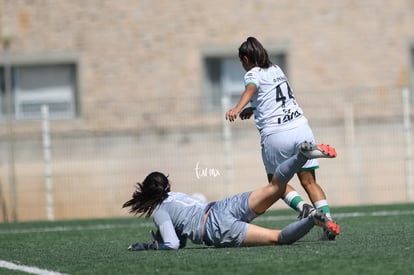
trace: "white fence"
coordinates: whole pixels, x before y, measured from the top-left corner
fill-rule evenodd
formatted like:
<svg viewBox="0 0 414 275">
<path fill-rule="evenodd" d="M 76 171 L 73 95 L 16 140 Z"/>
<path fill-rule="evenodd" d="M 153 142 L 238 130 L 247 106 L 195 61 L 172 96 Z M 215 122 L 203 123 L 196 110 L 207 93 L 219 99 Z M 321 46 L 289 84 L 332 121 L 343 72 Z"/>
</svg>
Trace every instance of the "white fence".
<svg viewBox="0 0 414 275">
<path fill-rule="evenodd" d="M 9 143 L 5 135 L 0 141 L 0 195 L 1 217 L 3 221 L 83 218 L 123 216 L 127 213 L 121 209 L 121 204 L 130 197 L 136 182 L 141 181 L 148 172 L 158 170 L 169 173 L 174 190 L 202 194 L 209 200 L 216 200 L 231 194 L 253 189 L 266 184 L 266 176 L 261 162 L 259 136 L 252 121 L 238 121 L 232 125 L 224 121 L 224 114 L 205 114 L 206 124 L 202 120 L 195 125 L 187 116 L 171 114 L 171 121 L 157 120 L 157 131 L 148 130 L 79 133 L 75 130 L 65 135 L 53 133 L 53 125 L 59 121 L 50 122 L 51 152 L 43 154 L 42 124 L 39 120 L 39 134 L 32 137 L 16 136 L 14 140 L 14 158 L 8 158 Z M 332 206 L 413 202 L 413 164 L 411 114 L 408 91 L 393 89 L 385 91 L 369 90 L 352 93 L 348 92 L 347 97 L 332 99 L 321 93 L 311 92 L 313 101 L 305 100 L 307 93 L 301 93 L 299 100 L 312 127 L 317 141 L 334 145 L 339 153 L 336 160 L 320 160 L 320 168 L 317 172 L 317 180 L 324 189 Z M 304 195 L 298 182 L 295 178 L 291 183 Z M 278 202 L 274 208 L 286 207 L 283 202 Z M 198 102 L 202 100 L 193 98 L 187 100 Z M 14 161 L 12 170 L 10 160 Z"/>
</svg>

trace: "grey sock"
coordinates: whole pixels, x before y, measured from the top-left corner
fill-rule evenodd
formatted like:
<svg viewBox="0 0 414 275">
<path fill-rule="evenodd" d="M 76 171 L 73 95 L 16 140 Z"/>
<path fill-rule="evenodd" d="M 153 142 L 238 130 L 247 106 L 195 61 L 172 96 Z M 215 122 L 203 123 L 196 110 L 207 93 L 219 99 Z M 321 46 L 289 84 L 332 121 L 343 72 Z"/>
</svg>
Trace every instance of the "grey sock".
<svg viewBox="0 0 414 275">
<path fill-rule="evenodd" d="M 296 172 L 298 172 L 308 159 L 301 154 L 302 153 L 297 153 L 297 154 L 291 157 L 283 162 L 276 168 L 275 175 L 279 183 L 285 184 L 286 183 L 294 176 Z"/>
<path fill-rule="evenodd" d="M 314 222 L 312 218 L 313 217 L 307 217 L 307 218 L 294 222 L 288 225 L 284 228 L 282 230 L 280 234 L 279 233 L 278 242 L 280 244 L 290 244 L 298 240 L 308 233 L 313 227 L 314 226 Z"/>
</svg>

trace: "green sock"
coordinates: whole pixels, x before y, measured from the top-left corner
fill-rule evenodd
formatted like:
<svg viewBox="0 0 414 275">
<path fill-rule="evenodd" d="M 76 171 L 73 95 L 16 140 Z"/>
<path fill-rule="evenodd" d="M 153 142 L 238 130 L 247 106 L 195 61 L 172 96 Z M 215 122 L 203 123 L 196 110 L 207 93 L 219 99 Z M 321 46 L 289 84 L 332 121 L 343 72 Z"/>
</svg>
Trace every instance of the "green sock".
<svg viewBox="0 0 414 275">
<path fill-rule="evenodd" d="M 325 213 L 325 215 L 329 218 L 331 218 L 330 208 L 328 204 L 327 200 L 321 200 L 314 203 L 315 208 L 319 209 L 320 210 Z"/>
<path fill-rule="evenodd" d="M 293 209 L 299 212 L 302 211 L 304 202 L 303 198 L 299 195 L 297 191 L 291 191 L 283 198 L 284 202 Z"/>
</svg>

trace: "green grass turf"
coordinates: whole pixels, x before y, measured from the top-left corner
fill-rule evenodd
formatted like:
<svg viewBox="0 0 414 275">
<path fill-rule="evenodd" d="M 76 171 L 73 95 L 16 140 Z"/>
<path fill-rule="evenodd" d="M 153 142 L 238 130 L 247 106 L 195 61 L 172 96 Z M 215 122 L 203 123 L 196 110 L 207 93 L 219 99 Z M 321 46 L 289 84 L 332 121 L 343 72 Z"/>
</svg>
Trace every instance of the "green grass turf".
<svg viewBox="0 0 414 275">
<path fill-rule="evenodd" d="M 319 241 L 320 228 L 315 227 L 310 233 L 301 240 L 290 246 L 275 246 L 216 249 L 189 243 L 187 247 L 178 251 L 152 251 L 128 252 L 126 248 L 130 243 L 149 240 L 148 231 L 154 228 L 150 219 L 135 218 L 49 222 L 11 223 L 0 224 L 0 260 L 71 274 L 337 274 L 414 274 L 414 204 L 401 204 L 358 207 L 334 208 L 333 212 L 343 231 L 336 241 Z M 276 228 L 281 228 L 296 219 L 296 213 L 290 210 L 270 211 L 253 222 L 256 224 Z M 28 274 L 21 272 L 0 268 L 0 274 Z"/>
</svg>

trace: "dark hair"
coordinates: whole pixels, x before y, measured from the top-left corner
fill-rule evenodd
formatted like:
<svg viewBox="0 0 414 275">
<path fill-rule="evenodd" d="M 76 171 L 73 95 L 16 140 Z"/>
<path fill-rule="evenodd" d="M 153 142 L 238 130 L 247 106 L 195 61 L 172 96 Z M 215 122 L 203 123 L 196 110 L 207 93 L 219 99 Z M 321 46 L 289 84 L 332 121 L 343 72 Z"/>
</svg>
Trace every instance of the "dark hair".
<svg viewBox="0 0 414 275">
<path fill-rule="evenodd" d="M 252 37 L 248 37 L 246 41 L 241 44 L 239 48 L 239 58 L 241 59 L 245 56 L 248 58 L 250 63 L 261 68 L 268 68 L 273 65 L 265 48 L 262 45 L 256 38 Z"/>
<path fill-rule="evenodd" d="M 158 205 L 164 200 L 168 197 L 168 193 L 170 190 L 168 177 L 162 173 L 158 172 L 152 172 L 144 179 L 143 183 L 137 183 L 136 186 L 137 190 L 133 194 L 132 199 L 131 199 L 123 204 L 122 208 L 130 207 L 129 212 L 135 215 L 140 214 L 143 216 L 150 217 L 153 212 Z"/>
</svg>

